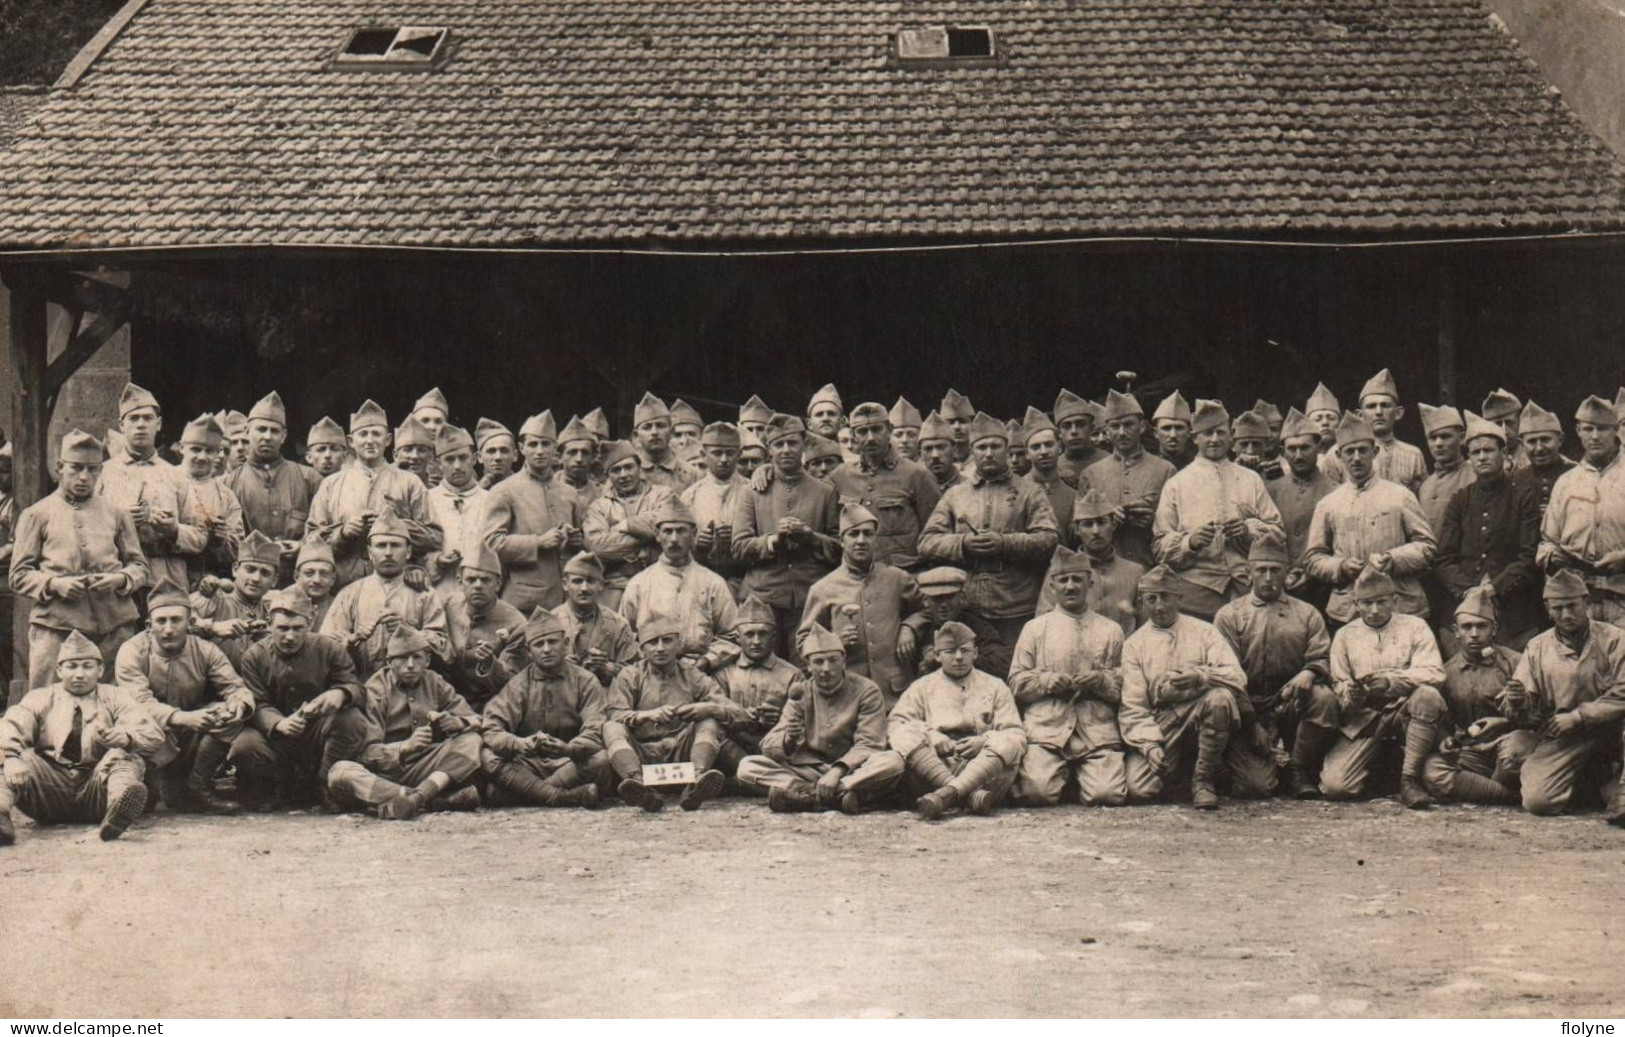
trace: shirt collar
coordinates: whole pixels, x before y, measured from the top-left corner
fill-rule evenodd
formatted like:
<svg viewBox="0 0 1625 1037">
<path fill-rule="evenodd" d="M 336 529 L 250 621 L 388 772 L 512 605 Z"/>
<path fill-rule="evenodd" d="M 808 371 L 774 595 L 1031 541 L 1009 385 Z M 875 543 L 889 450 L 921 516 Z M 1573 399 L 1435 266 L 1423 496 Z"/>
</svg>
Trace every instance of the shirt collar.
<svg viewBox="0 0 1625 1037">
<path fill-rule="evenodd" d="M 895 448 L 888 447 L 883 454 L 877 466 L 871 468 L 860 453 L 858 466 L 859 470 L 866 474 L 872 474 L 879 470 L 892 470 L 897 466 L 898 456 Z"/>
</svg>

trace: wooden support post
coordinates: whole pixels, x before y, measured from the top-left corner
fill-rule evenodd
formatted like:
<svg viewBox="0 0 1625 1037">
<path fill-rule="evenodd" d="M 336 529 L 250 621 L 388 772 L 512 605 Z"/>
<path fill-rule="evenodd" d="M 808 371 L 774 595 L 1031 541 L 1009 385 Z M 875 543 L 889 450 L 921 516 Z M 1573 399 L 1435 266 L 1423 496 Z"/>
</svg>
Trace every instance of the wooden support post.
<svg viewBox="0 0 1625 1037">
<path fill-rule="evenodd" d="M 11 401 L 10 428 L 13 453 L 13 494 L 16 515 L 51 491 L 47 443 L 53 396 L 46 388 L 48 344 L 47 304 L 40 279 L 25 272 L 9 270 L 3 275 L 10 294 L 9 309 L 10 357 L 16 376 L 17 396 Z M 8 705 L 18 701 L 27 688 L 27 653 L 30 605 L 27 599 L 15 596 L 12 600 L 10 648 L 12 681 L 7 696 Z"/>
<path fill-rule="evenodd" d="M 1437 327 L 1437 356 L 1440 400 L 1442 405 L 1456 405 L 1458 393 L 1457 372 L 1457 308 L 1452 270 L 1449 259 L 1445 257 L 1439 263 L 1436 278 Z"/>
</svg>

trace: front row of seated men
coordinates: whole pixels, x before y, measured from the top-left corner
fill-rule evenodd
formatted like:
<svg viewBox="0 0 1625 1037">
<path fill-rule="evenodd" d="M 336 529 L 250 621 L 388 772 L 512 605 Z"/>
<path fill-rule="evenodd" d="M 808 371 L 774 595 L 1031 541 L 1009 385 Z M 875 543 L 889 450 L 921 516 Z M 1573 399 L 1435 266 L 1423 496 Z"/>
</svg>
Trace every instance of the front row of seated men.
<svg viewBox="0 0 1625 1037">
<path fill-rule="evenodd" d="M 13 807 L 44 823 L 99 822 L 102 839 L 117 838 L 149 808 L 151 788 L 172 810 L 231 814 L 241 807 L 217 793 L 219 772 L 232 764 L 240 804 L 262 808 L 313 803 L 395 819 L 485 805 L 594 806 L 612 792 L 627 804 L 658 812 L 667 797 L 643 782 L 644 764 L 693 764 L 678 805 L 691 810 L 726 791 L 765 793 L 773 811 L 860 810 L 910 800 L 922 818 L 992 813 L 1000 803 L 1109 805 L 1148 802 L 1186 787 L 1193 807 L 1274 794 L 1283 769 L 1295 798 L 1355 799 L 1394 779 L 1406 807 L 1442 802 L 1517 803 L 1544 815 L 1607 792 L 1625 718 L 1625 631 L 1588 617 L 1586 583 L 1566 570 L 1547 578 L 1543 600 L 1554 624 L 1519 653 L 1495 644 L 1497 608 L 1488 584 L 1467 594 L 1454 616 L 1459 652 L 1446 664 L 1425 621 L 1396 611 L 1393 579 L 1369 566 L 1351 588 L 1358 615 L 1331 635 L 1317 610 L 1284 593 L 1288 553 L 1279 539 L 1263 535 L 1249 546 L 1250 591 L 1206 622 L 1180 612 L 1184 582 L 1162 565 L 1142 575 L 1138 589 L 1148 620 L 1132 634 L 1091 610 L 1089 555 L 1058 547 L 1047 577 L 1054 607 L 1024 624 L 1005 681 L 978 667 L 977 635 L 965 623 L 942 621 L 930 637 L 937 666 L 892 696 L 850 666 L 853 643 L 815 622 L 800 633 L 801 670 L 778 658 L 775 611 L 753 595 L 739 607 L 728 661 L 696 644 L 683 623 L 657 613 L 636 629 L 641 652 L 593 647 L 592 618 L 568 602 L 494 634 L 469 654 L 474 671 L 509 675 L 479 712 L 433 667 L 438 642 L 392 612 L 348 641 L 312 631 L 313 605 L 299 585 L 264 595 L 267 634 L 241 652 L 239 664 L 190 629 L 199 600 L 164 582 L 148 598 L 148 627 L 120 648 L 111 685 L 97 645 L 77 631 L 63 640 L 54 682 L 32 691 L 0 719 L 0 846 L 14 841 Z M 363 640 L 380 665 L 363 682 L 351 651 Z M 589 604 L 597 571 L 590 558 L 572 567 Z M 1615 789 L 1605 817 L 1625 824 L 1625 795 Z"/>
</svg>

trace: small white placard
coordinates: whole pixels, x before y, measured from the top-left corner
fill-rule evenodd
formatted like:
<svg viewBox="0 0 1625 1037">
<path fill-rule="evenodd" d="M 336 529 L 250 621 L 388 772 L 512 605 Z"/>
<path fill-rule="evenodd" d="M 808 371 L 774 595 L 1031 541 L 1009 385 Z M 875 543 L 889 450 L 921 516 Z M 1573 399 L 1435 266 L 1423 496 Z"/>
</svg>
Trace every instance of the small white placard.
<svg viewBox="0 0 1625 1037">
<path fill-rule="evenodd" d="M 679 785 L 694 784 L 696 777 L 693 762 L 644 765 L 642 769 L 642 783 L 647 786 Z"/>
</svg>

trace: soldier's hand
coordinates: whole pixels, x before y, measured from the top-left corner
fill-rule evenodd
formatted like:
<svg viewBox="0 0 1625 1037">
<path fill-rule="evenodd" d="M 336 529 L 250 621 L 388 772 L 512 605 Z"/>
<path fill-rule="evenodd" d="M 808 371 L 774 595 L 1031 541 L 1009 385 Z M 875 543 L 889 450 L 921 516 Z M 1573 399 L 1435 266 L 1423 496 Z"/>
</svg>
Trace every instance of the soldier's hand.
<svg viewBox="0 0 1625 1037">
<path fill-rule="evenodd" d="M 773 464 L 762 464 L 753 474 L 750 485 L 754 492 L 763 493 L 767 492 L 775 478 L 775 470 Z"/>
<path fill-rule="evenodd" d="M 1364 569 L 1364 563 L 1356 559 L 1344 559 L 1341 563 L 1339 571 L 1342 584 L 1355 580 Z"/>
<path fill-rule="evenodd" d="M 1201 682 L 1201 674 L 1195 670 L 1179 669 L 1169 672 L 1166 676 L 1169 686 L 1176 690 L 1189 691 L 1198 688 Z"/>
<path fill-rule="evenodd" d="M 1301 671 L 1284 684 L 1280 691 L 1280 701 L 1285 702 L 1296 702 L 1300 701 L 1309 694 L 1313 686 L 1314 674 L 1309 671 Z"/>
<path fill-rule="evenodd" d="M 782 715 L 782 707 L 778 704 L 770 702 L 765 702 L 755 708 L 754 713 L 754 719 L 758 724 L 770 727 L 777 724 Z"/>
<path fill-rule="evenodd" d="M 1255 722 L 1252 726 L 1252 741 L 1255 748 L 1261 755 L 1267 756 L 1273 753 L 1274 745 L 1274 739 L 1271 733 L 1264 725 Z"/>
<path fill-rule="evenodd" d="M 1609 574 L 1615 574 L 1625 571 L 1625 548 L 1606 552 L 1593 563 L 1596 570 Z"/>
<path fill-rule="evenodd" d="M 955 741 L 952 746 L 953 754 L 959 757 L 968 759 L 980 753 L 985 746 L 986 741 L 983 735 L 973 735 Z"/>
<path fill-rule="evenodd" d="M 907 626 L 900 628 L 895 647 L 896 655 L 906 663 L 910 665 L 915 663 L 919 654 L 917 640 L 914 630 Z"/>
<path fill-rule="evenodd" d="M 496 647 L 489 641 L 481 640 L 474 643 L 470 650 L 470 654 L 479 662 L 489 662 L 495 659 L 497 652 Z"/>
<path fill-rule="evenodd" d="M 713 536 L 716 547 L 726 547 L 731 541 L 731 524 L 724 522 L 714 523 L 713 530 Z"/>
<path fill-rule="evenodd" d="M 862 634 L 855 625 L 845 625 L 839 632 L 839 636 L 842 643 L 849 650 L 862 646 Z"/>
<path fill-rule="evenodd" d="M 336 712 L 344 706 L 346 699 L 346 693 L 340 689 L 329 689 L 310 700 L 303 706 L 303 712 L 309 716 L 320 717 Z"/>
<path fill-rule="evenodd" d="M 1203 551 L 1213 543 L 1221 527 L 1214 523 L 1208 523 L 1199 527 L 1189 534 L 1189 543 L 1192 550 Z"/>
<path fill-rule="evenodd" d="M 128 511 L 136 525 L 143 525 L 150 522 L 152 511 L 150 504 L 143 500 L 129 507 Z"/>
<path fill-rule="evenodd" d="M 1368 695 L 1380 698 L 1386 698 L 1390 693 L 1393 687 L 1391 679 L 1387 676 L 1378 674 L 1365 679 L 1364 683 L 1365 689 Z"/>
<path fill-rule="evenodd" d="M 203 731 L 215 726 L 215 715 L 212 708 L 190 711 L 177 711 L 170 717 L 170 726 L 185 731 Z"/>
<path fill-rule="evenodd" d="M 1222 527 L 1225 538 L 1229 540 L 1243 541 L 1249 538 L 1249 531 L 1245 521 L 1239 517 L 1226 520 Z"/>
<path fill-rule="evenodd" d="M 964 542 L 964 548 L 966 552 L 974 555 L 981 556 L 996 554 L 1002 545 L 1002 538 L 999 534 L 990 532 L 982 532 L 969 535 Z"/>
<path fill-rule="evenodd" d="M 414 565 L 406 568 L 403 574 L 403 582 L 412 589 L 420 592 L 427 589 L 428 583 L 427 574 L 421 566 Z"/>
<path fill-rule="evenodd" d="M 64 577 L 51 577 L 47 585 L 52 595 L 57 598 L 72 603 L 80 602 L 87 593 L 84 579 L 77 577 Z"/>
<path fill-rule="evenodd" d="M 1369 563 L 1376 571 L 1383 573 L 1389 573 L 1392 568 L 1392 555 L 1388 552 L 1381 552 L 1370 556 Z"/>
<path fill-rule="evenodd" d="M 1108 675 L 1104 671 L 1092 670 L 1075 675 L 1073 679 L 1073 686 L 1076 696 L 1098 697 L 1106 690 L 1110 682 Z"/>
<path fill-rule="evenodd" d="M 119 591 L 126 586 L 126 575 L 116 572 L 112 573 L 102 573 L 88 578 L 87 583 L 88 590 L 95 592 Z"/>
<path fill-rule="evenodd" d="M 1167 772 L 1167 758 L 1164 748 L 1159 745 L 1153 745 L 1145 750 L 1144 755 L 1148 765 L 1157 774 L 1161 775 Z"/>
<path fill-rule="evenodd" d="M 816 784 L 821 790 L 838 791 L 845 776 L 844 769 L 832 767 L 821 776 Z"/>
<path fill-rule="evenodd" d="M 462 732 L 465 725 L 465 719 L 449 712 L 435 712 L 430 714 L 431 725 L 436 733 L 446 739 Z"/>
<path fill-rule="evenodd" d="M 1356 712 L 1363 710 L 1366 705 L 1366 688 L 1364 682 L 1356 680 L 1348 682 L 1343 688 L 1343 696 L 1350 710 Z"/>
<path fill-rule="evenodd" d="M 165 509 L 153 509 L 151 513 L 152 524 L 157 528 L 173 533 L 178 529 L 178 522 L 176 514 Z"/>
<path fill-rule="evenodd" d="M 939 731 L 931 730 L 930 735 L 930 743 L 933 750 L 939 757 L 946 757 L 952 754 L 954 750 L 955 741 Z"/>
<path fill-rule="evenodd" d="M 1547 720 L 1541 731 L 1542 735 L 1549 738 L 1559 738 L 1578 730 L 1581 726 L 1581 719 L 1577 710 L 1560 713 L 1556 713 Z"/>
<path fill-rule="evenodd" d="M 374 625 L 374 631 L 380 627 L 389 633 L 394 633 L 402 623 L 402 616 L 395 609 L 386 609 L 378 618 Z"/>
<path fill-rule="evenodd" d="M 555 551 L 566 542 L 567 534 L 562 526 L 557 526 L 548 530 L 538 538 L 538 547 L 544 551 Z"/>
<path fill-rule="evenodd" d="M 345 520 L 341 527 L 340 534 L 344 539 L 353 540 L 360 539 L 366 532 L 368 521 L 366 516 L 355 516 Z"/>
<path fill-rule="evenodd" d="M 407 752 L 420 752 L 434 745 L 434 731 L 428 724 L 414 728 L 406 740 L 403 749 Z"/>
<path fill-rule="evenodd" d="M 295 738 L 302 736 L 306 729 L 308 722 L 307 717 L 301 713 L 296 713 L 278 722 L 273 729 L 273 733 L 286 737 Z"/>
<path fill-rule="evenodd" d="M 6 757 L 0 769 L 7 784 L 16 787 L 26 783 L 29 768 L 20 757 Z"/>
<path fill-rule="evenodd" d="M 1503 690 L 1501 697 L 1503 712 L 1507 714 L 1520 713 L 1527 707 L 1529 699 L 1527 690 L 1521 682 L 1514 679 L 1508 681 Z"/>
<path fill-rule="evenodd" d="M 130 749 L 134 742 L 128 730 L 117 727 L 95 727 L 93 741 L 107 749 Z"/>
<path fill-rule="evenodd" d="M 677 707 L 668 705 L 645 713 L 651 722 L 658 724 L 669 724 L 680 720 Z"/>
</svg>

